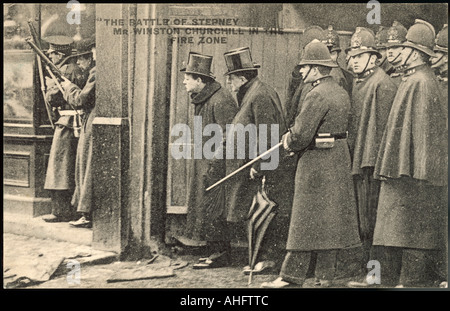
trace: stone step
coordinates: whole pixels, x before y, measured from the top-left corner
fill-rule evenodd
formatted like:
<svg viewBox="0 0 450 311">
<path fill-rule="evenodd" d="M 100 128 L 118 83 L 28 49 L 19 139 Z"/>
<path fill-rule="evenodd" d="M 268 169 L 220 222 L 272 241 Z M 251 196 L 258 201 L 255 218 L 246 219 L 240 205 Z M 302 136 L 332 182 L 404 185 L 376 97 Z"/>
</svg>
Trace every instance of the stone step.
<svg viewBox="0 0 450 311">
<path fill-rule="evenodd" d="M 19 235 L 29 236 L 44 239 L 52 239 L 58 241 L 64 241 L 82 245 L 92 245 L 93 234 L 92 229 L 84 228 L 75 228 L 71 226 L 67 222 L 55 223 L 48 223 L 43 220 L 42 216 L 38 217 L 34 217 L 24 214 L 5 212 L 3 213 L 3 225 L 5 233 L 11 233 Z"/>
</svg>

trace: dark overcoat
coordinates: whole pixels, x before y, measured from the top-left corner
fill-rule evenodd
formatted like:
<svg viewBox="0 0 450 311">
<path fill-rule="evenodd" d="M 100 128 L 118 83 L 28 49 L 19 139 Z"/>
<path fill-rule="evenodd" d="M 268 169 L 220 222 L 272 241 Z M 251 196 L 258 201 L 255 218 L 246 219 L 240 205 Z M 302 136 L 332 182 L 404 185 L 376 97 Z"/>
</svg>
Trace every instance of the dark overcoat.
<svg viewBox="0 0 450 311">
<path fill-rule="evenodd" d="M 351 116 L 350 127 L 349 131 L 350 145 L 353 150 L 353 158 L 352 173 L 355 175 L 361 175 L 363 167 L 374 167 L 377 157 L 379 148 L 391 106 L 397 90 L 397 87 L 388 76 L 381 68 L 375 67 L 372 73 L 363 78 L 356 79 L 353 88 Z"/>
<path fill-rule="evenodd" d="M 78 140 L 75 136 L 73 131 L 74 115 L 61 115 L 55 123 L 55 127 L 48 163 L 44 188 L 48 190 L 72 190 L 75 186 L 74 182 L 75 162 L 76 152 Z M 51 106 L 60 110 L 73 112 L 72 108 L 67 103 L 56 85 L 52 85 L 47 89 L 46 98 Z M 80 86 L 84 84 L 86 80 L 78 66 L 73 63 L 62 65 L 60 69 L 63 75 L 75 84 Z"/>
<path fill-rule="evenodd" d="M 340 86 L 344 88 L 351 97 L 352 91 L 353 77 L 351 74 L 339 67 L 335 67 L 331 70 L 330 74 Z"/>
<path fill-rule="evenodd" d="M 68 102 L 77 108 L 84 109 L 85 113 L 82 126 L 76 154 L 75 179 L 75 190 L 72 199 L 72 205 L 76 207 L 78 212 L 90 213 L 92 205 L 92 156 L 93 152 L 92 145 L 92 123 L 95 117 L 95 95 L 96 67 L 90 69 L 86 84 L 82 89 L 74 84 L 71 84 L 69 88 L 64 92 Z"/>
<path fill-rule="evenodd" d="M 223 153 L 223 159 L 195 159 L 191 160 L 191 174 L 192 178 L 189 190 L 186 229 L 183 236 L 196 241 L 222 241 L 230 239 L 227 234 L 225 223 L 226 221 L 225 202 L 225 191 L 220 191 L 220 187 L 210 192 L 206 193 L 205 189 L 220 179 L 223 175 L 225 171 L 225 159 L 226 151 L 224 148 Z M 191 102 L 195 107 L 194 115 L 202 117 L 202 129 L 209 124 L 218 124 L 223 130 L 223 135 L 226 135 L 226 124 L 230 124 L 239 109 L 231 93 L 215 81 L 207 84 L 199 94 L 193 94 Z M 215 197 L 213 202 L 204 199 L 206 195 L 213 195 L 218 190 L 220 197 Z M 216 206 L 210 211 L 209 207 L 204 204 L 206 202 L 221 206 Z M 210 137 L 204 135 L 202 147 Z"/>
<path fill-rule="evenodd" d="M 447 117 L 436 77 L 428 65 L 422 65 L 405 72 L 404 76 L 394 100 L 380 147 L 380 151 L 375 168 L 374 176 L 382 180 L 379 201 L 377 219 L 374 236 L 374 245 L 379 245 L 426 249 L 439 248 L 442 244 L 442 239 L 447 236 L 445 223 L 448 216 L 446 199 L 448 175 L 448 144 Z"/>
<path fill-rule="evenodd" d="M 349 94 L 329 76 L 322 79 L 312 85 L 312 89 L 306 96 L 293 126 L 285 137 L 288 148 L 301 153 L 297 166 L 295 180 L 295 190 L 287 246 L 287 250 L 298 251 L 305 251 L 329 249 L 338 249 L 360 245 L 356 205 L 351 174 L 351 163 L 349 151 L 346 139 L 336 140 L 333 149 L 309 149 L 317 133 L 325 133 L 338 134 L 347 132 L 350 104 Z"/>
<path fill-rule="evenodd" d="M 260 125 L 267 125 L 266 131 L 268 140 L 266 145 L 268 150 L 271 146 L 272 136 L 271 130 L 272 126 L 278 126 L 279 132 L 275 140 L 278 144 L 281 135 L 283 134 L 286 128 L 283 109 L 278 95 L 274 89 L 264 83 L 257 77 L 243 85 L 237 95 L 240 108 L 232 122 L 235 125 L 240 124 L 244 126 L 254 124 L 259 131 Z M 227 201 L 228 221 L 233 222 L 238 222 L 246 220 L 248 212 L 252 202 L 253 197 L 257 190 L 258 184 L 261 180 L 250 180 L 250 167 L 233 176 L 227 183 Z M 259 135 L 258 131 L 255 141 L 249 144 L 248 134 L 246 138 L 245 146 L 236 146 L 237 139 L 227 134 L 227 139 L 234 141 L 234 149 L 235 159 L 231 160 L 227 160 L 226 169 L 226 174 L 233 172 L 250 160 L 249 147 L 256 148 L 257 153 L 260 154 Z M 273 183 L 281 187 L 280 180 L 276 181 L 274 176 L 280 173 L 280 167 L 273 170 L 260 171 L 260 163 L 256 162 L 252 167 L 266 176 L 266 182 L 269 186 Z M 237 155 L 237 149 L 245 147 L 245 155 L 244 159 L 236 159 Z M 283 155 L 281 155 L 279 164 L 283 163 Z"/>
</svg>

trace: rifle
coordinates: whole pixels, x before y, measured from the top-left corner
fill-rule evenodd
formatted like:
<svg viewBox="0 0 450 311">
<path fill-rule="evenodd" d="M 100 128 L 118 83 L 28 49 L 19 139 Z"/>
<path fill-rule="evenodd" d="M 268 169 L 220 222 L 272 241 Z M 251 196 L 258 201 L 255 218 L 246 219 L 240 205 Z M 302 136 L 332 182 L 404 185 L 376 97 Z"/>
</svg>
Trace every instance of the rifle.
<svg viewBox="0 0 450 311">
<path fill-rule="evenodd" d="M 45 87 L 42 63 L 41 59 L 39 55 L 36 55 L 38 67 L 39 76 L 40 80 L 41 91 L 44 99 L 44 102 L 47 114 L 51 125 L 53 130 L 55 127 L 52 118 L 51 112 L 50 111 L 51 107 L 47 100 L 45 95 L 46 91 Z M 41 45 L 35 28 L 33 24 L 30 19 L 28 22 L 30 32 L 32 36 L 34 41 L 38 46 L 41 49 Z"/>
<path fill-rule="evenodd" d="M 68 80 L 61 72 L 57 66 L 45 55 L 39 47 L 37 47 L 35 43 L 31 42 L 31 38 L 26 38 L 25 40 L 46 65 L 46 68 L 48 72 L 54 81 L 61 92 L 64 95 L 64 91 L 61 85 L 60 81 Z M 74 110 L 78 118 L 82 118 L 81 117 L 78 111 L 70 102 L 66 101 L 68 103 L 72 110 Z"/>
<path fill-rule="evenodd" d="M 52 71 L 57 78 L 61 81 L 63 81 L 66 79 L 59 69 L 42 51 L 39 47 L 37 47 L 35 43 L 31 41 L 31 38 L 26 38 L 25 40 L 30 46 L 34 51 L 41 59 L 45 64 L 48 69 Z"/>
</svg>

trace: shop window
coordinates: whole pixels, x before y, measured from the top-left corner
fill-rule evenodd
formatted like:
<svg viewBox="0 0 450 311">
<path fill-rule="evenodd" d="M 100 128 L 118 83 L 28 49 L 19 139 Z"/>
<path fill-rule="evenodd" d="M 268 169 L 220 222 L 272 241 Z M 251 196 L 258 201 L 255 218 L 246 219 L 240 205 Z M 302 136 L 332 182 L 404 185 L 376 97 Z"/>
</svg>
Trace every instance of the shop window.
<svg viewBox="0 0 450 311">
<path fill-rule="evenodd" d="M 46 36 L 63 35 L 73 38 L 74 42 L 88 37 L 95 36 L 95 4 L 80 4 L 80 24 L 68 24 L 67 16 L 71 9 L 67 7 L 67 3 L 49 4 L 13 4 L 3 4 L 4 14 L 4 123 L 33 123 L 38 127 L 49 122 L 45 108 L 36 63 L 36 56 L 24 39 L 31 36 L 28 21 L 32 22 L 40 38 L 42 49 L 45 50 L 49 47 L 45 40 Z"/>
</svg>

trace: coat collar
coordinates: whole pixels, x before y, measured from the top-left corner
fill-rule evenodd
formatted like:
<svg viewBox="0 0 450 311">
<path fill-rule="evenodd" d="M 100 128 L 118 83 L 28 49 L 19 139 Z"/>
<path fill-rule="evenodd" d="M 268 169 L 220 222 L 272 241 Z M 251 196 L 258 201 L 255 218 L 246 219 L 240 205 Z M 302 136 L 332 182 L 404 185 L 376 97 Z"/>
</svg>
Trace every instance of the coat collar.
<svg viewBox="0 0 450 311">
<path fill-rule="evenodd" d="M 191 103 L 195 105 L 203 104 L 205 102 L 215 93 L 221 88 L 221 84 L 216 81 L 215 81 L 211 83 L 207 83 L 203 89 L 199 93 L 195 93 L 191 94 Z"/>
<path fill-rule="evenodd" d="M 322 83 L 328 80 L 328 78 L 333 78 L 329 75 L 325 76 L 324 76 L 313 82 L 311 84 L 313 88 Z"/>
<path fill-rule="evenodd" d="M 237 99 L 240 107 L 242 104 L 242 102 L 244 98 L 248 91 L 251 87 L 258 79 L 258 77 L 256 77 L 249 81 L 248 81 L 240 87 L 237 93 Z"/>
</svg>

